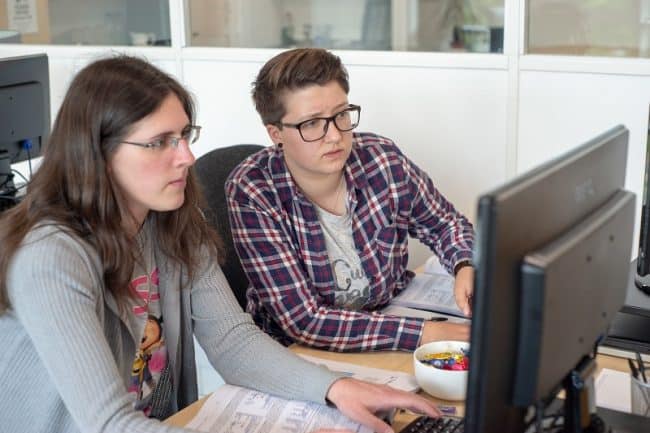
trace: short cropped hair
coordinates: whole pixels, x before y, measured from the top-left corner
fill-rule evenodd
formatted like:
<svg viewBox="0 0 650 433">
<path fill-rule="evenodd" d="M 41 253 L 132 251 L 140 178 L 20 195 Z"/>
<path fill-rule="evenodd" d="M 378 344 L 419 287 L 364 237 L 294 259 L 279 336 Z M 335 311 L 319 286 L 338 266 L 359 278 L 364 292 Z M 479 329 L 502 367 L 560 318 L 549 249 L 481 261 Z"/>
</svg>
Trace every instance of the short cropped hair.
<svg viewBox="0 0 650 433">
<path fill-rule="evenodd" d="M 262 68 L 253 83 L 252 95 L 256 110 L 259 114 L 264 125 L 271 124 L 281 126 L 281 119 L 287 113 L 282 99 L 285 92 L 304 88 L 313 85 L 325 85 L 335 80 L 347 94 L 349 90 L 348 74 L 339 57 L 324 49 L 316 48 L 299 48 L 283 52 L 270 59 Z"/>
</svg>

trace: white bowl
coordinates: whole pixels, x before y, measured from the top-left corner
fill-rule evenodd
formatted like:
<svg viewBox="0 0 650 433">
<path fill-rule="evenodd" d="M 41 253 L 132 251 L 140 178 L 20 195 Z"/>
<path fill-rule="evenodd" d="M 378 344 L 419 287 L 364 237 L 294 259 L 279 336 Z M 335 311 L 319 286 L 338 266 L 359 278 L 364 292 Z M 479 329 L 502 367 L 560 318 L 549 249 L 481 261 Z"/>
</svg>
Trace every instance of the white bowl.
<svg viewBox="0 0 650 433">
<path fill-rule="evenodd" d="M 457 401 L 465 399 L 467 385 L 468 371 L 458 370 L 444 370 L 422 363 L 420 360 L 424 359 L 426 355 L 443 352 L 465 350 L 469 350 L 469 343 L 460 341 L 438 341 L 424 344 L 417 348 L 413 354 L 414 369 L 416 380 L 420 387 L 426 392 L 435 397 L 446 400 Z"/>
</svg>

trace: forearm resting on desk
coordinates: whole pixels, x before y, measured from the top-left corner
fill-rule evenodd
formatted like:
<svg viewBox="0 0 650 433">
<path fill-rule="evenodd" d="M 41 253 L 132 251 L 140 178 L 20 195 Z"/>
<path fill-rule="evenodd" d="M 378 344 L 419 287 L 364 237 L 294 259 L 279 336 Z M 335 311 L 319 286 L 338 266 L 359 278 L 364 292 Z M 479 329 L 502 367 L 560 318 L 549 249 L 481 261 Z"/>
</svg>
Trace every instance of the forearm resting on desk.
<svg viewBox="0 0 650 433">
<path fill-rule="evenodd" d="M 434 341 L 448 340 L 457 341 L 469 341 L 470 335 L 470 328 L 468 324 L 462 324 L 449 322 L 429 321 L 425 321 L 420 342 L 420 345 Z"/>
</svg>

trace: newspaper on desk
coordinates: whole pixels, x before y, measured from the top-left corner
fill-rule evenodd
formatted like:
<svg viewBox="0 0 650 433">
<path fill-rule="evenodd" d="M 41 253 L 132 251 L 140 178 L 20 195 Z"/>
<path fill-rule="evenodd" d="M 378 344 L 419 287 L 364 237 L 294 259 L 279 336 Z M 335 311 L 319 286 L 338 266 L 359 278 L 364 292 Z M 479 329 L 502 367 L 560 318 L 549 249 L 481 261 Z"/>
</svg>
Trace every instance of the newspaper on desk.
<svg viewBox="0 0 650 433">
<path fill-rule="evenodd" d="M 417 274 L 405 289 L 390 302 L 394 305 L 429 311 L 434 311 L 454 315 L 463 315 L 456 304 L 454 294 L 454 278 L 448 275 L 440 274 Z"/>
<path fill-rule="evenodd" d="M 454 277 L 447 273 L 434 256 L 425 262 L 424 273 L 418 273 L 404 290 L 392 300 L 390 304 L 382 310 L 382 313 L 404 317 L 415 317 L 429 319 L 440 317 L 446 317 L 452 322 L 465 323 L 469 321 L 457 306 L 454 294 Z"/>
<path fill-rule="evenodd" d="M 320 428 L 341 429 L 346 429 L 359 433 L 372 433 L 370 429 L 349 419 L 336 409 L 310 402 L 286 400 L 278 397 L 245 388 L 229 385 L 223 385 L 210 395 L 198 413 L 185 427 L 205 432 L 234 433 L 310 433 Z"/>
<path fill-rule="evenodd" d="M 420 387 L 417 383 L 414 376 L 408 373 L 363 366 L 345 362 L 328 360 L 303 354 L 298 355 L 306 360 L 315 364 L 323 366 L 333 371 L 345 374 L 356 379 L 372 383 L 388 385 L 394 388 L 410 392 L 418 391 Z"/>
</svg>

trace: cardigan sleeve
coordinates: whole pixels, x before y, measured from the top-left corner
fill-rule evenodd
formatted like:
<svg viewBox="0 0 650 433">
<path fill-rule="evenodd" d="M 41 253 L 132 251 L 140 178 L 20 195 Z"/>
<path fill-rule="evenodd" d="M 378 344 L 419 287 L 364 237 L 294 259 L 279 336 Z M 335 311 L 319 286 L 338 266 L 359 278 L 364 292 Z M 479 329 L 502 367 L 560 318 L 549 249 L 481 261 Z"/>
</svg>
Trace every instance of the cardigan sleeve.
<svg viewBox="0 0 650 433">
<path fill-rule="evenodd" d="M 128 394 L 111 349 L 105 336 L 100 316 L 104 307 L 100 274 L 91 257 L 81 243 L 70 236 L 59 231 L 34 236 L 19 249 L 13 258 L 8 275 L 8 292 L 12 311 L 28 335 L 43 365 L 35 368 L 44 368 L 64 404 L 53 407 L 40 407 L 34 403 L 34 415 L 54 417 L 62 414 L 53 412 L 67 410 L 81 432 L 159 432 L 180 433 L 186 430 L 164 425 L 158 421 L 145 417 L 142 412 L 134 410 L 132 398 Z"/>
<path fill-rule="evenodd" d="M 313 401 L 319 403 L 324 403 L 328 391 L 333 382 L 342 376 L 327 369 L 308 362 L 299 357 L 261 331 L 254 323 L 250 315 L 244 312 L 236 300 L 216 260 L 212 260 L 205 265 L 203 270 L 193 284 L 191 296 L 192 312 L 195 335 L 211 363 L 227 383 L 256 389 L 290 399 Z"/>
</svg>

